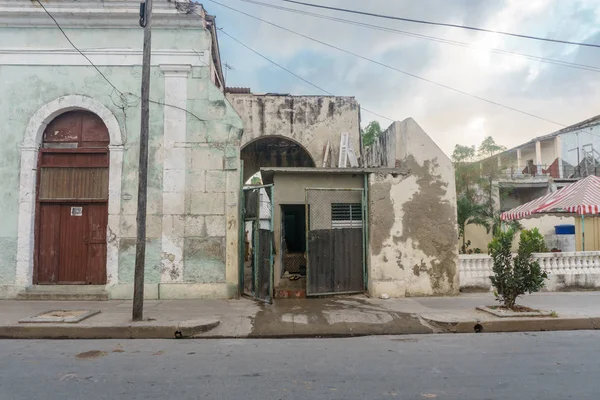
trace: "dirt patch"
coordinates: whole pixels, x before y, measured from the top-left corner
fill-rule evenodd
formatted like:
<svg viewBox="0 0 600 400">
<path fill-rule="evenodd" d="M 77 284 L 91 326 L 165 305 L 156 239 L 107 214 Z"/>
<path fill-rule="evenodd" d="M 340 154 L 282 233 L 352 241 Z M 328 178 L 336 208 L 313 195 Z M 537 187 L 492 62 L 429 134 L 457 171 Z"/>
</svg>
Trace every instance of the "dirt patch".
<svg viewBox="0 0 600 400">
<path fill-rule="evenodd" d="M 515 312 L 540 312 L 540 310 L 534 309 L 528 307 L 516 305 L 512 308 L 508 308 L 504 306 L 488 306 L 488 308 L 499 311 L 510 312 L 510 311 Z"/>
<path fill-rule="evenodd" d="M 91 350 L 86 352 L 80 353 L 76 355 L 76 359 L 81 360 L 87 360 L 99 358 L 107 355 L 108 353 L 104 351 L 95 350 Z"/>
</svg>

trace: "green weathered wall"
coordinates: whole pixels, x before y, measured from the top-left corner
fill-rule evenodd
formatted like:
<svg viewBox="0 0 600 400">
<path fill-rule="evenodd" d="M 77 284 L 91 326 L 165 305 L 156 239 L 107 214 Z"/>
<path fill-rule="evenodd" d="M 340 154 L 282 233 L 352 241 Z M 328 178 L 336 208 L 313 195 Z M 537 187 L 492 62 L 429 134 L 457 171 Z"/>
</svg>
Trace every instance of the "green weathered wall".
<svg viewBox="0 0 600 400">
<path fill-rule="evenodd" d="M 119 283 L 132 283 L 135 251 L 135 213 L 137 188 L 140 108 L 137 96 L 140 91 L 141 67 L 99 67 L 105 76 L 123 93 L 130 93 L 125 102 L 92 66 L 40 66 L 0 65 L 0 176 L 0 285 L 14 284 L 17 247 L 19 181 L 20 177 L 20 148 L 29 120 L 40 107 L 62 96 L 69 95 L 81 95 L 90 97 L 104 104 L 118 120 L 125 144 L 122 184 L 121 218 L 119 244 Z M 208 67 L 194 67 L 188 79 L 188 109 L 201 119 L 188 115 L 188 134 L 190 138 L 202 136 L 204 142 L 216 142 L 214 149 L 239 164 L 239 136 L 242 126 L 241 121 L 224 96 L 208 79 Z M 147 248 L 146 283 L 160 283 L 161 250 L 162 176 L 163 106 L 150 104 L 150 166 L 148 181 L 149 224 L 154 224 L 150 231 Z M 80 49 L 141 49 L 142 29 L 129 29 L 66 29 L 67 33 Z M 68 43 L 56 28 L 0 28 L 0 37 L 10 40 L 10 47 L 41 48 L 47 49 L 68 48 Z M 189 262 L 184 274 L 185 282 L 223 282 L 225 278 L 225 249 L 221 249 L 217 258 L 211 245 L 205 261 L 192 245 L 192 251 L 187 254 Z M 193 49 L 200 52 L 209 48 L 209 35 L 207 31 L 184 29 L 178 30 L 154 29 L 153 34 L 153 49 Z M 151 100 L 164 101 L 164 75 L 156 65 L 151 72 Z M 55 64 L 62 63 L 58 55 Z"/>
</svg>

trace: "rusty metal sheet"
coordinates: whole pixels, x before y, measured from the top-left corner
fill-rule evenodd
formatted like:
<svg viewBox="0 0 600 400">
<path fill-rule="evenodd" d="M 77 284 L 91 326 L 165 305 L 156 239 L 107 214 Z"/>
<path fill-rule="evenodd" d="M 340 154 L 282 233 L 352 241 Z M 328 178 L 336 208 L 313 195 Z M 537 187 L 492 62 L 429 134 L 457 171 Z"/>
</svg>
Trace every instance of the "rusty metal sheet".
<svg viewBox="0 0 600 400">
<path fill-rule="evenodd" d="M 360 292 L 364 291 L 363 258 L 362 228 L 346 228 L 348 229 L 311 230 L 308 235 L 309 258 L 307 280 L 308 295 Z"/>
<path fill-rule="evenodd" d="M 89 200 L 93 199 L 98 200 L 108 200 L 108 184 L 109 174 L 107 168 L 41 168 L 40 174 L 39 201 L 50 200 Z"/>
</svg>

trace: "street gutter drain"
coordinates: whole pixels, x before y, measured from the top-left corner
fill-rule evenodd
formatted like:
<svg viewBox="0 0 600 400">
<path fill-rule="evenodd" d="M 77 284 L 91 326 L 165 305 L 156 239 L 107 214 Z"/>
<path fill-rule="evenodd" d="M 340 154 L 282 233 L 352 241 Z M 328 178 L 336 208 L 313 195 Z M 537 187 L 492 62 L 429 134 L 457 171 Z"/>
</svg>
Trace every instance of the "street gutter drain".
<svg viewBox="0 0 600 400">
<path fill-rule="evenodd" d="M 100 313 L 100 310 L 53 310 L 44 312 L 33 317 L 29 317 L 18 321 L 20 323 L 78 323 L 92 316 Z"/>
</svg>

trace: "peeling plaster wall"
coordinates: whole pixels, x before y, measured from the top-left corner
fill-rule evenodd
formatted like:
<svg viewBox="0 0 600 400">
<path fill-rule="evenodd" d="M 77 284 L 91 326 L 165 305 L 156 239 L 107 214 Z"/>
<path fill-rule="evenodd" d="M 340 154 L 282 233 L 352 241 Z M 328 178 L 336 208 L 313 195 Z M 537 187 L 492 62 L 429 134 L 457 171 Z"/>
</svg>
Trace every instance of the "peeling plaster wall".
<svg viewBox="0 0 600 400">
<path fill-rule="evenodd" d="M 394 122 L 383 137 L 393 133 L 394 139 L 386 138 L 388 145 L 379 147 L 385 151 L 395 151 L 393 156 L 388 153 L 384 157 L 376 156 L 370 160 L 385 159 L 389 162 L 394 159 L 394 167 L 402 166 L 409 173 L 371 173 L 369 180 L 369 292 L 376 297 L 385 293 L 393 297 L 457 294 L 459 289 L 457 267 L 458 257 L 456 213 L 456 199 L 453 167 L 450 160 L 418 125 L 410 118 L 401 122 Z"/>
<path fill-rule="evenodd" d="M 147 236 L 145 277 L 147 298 L 230 297 L 237 292 L 238 234 L 239 149 L 242 121 L 220 90 L 211 82 L 206 64 L 211 45 L 210 34 L 199 25 L 169 29 L 158 27 L 153 32 L 153 56 L 150 97 L 153 101 L 174 103 L 191 112 L 150 104 L 150 125 Z M 140 118 L 139 99 L 141 68 L 134 57 L 141 57 L 142 33 L 134 16 L 132 28 L 64 28 L 81 49 L 118 49 L 105 53 L 91 55 L 105 76 L 123 93 L 129 93 L 125 103 L 95 69 L 71 49 L 55 26 L 41 27 L 35 29 L 0 26 L 0 37 L 8 39 L 0 44 L 0 106 L 0 136 L 4 144 L 0 148 L 0 264 L 0 297 L 11 297 L 25 287 L 17 287 L 16 276 L 21 150 L 28 123 L 37 110 L 63 96 L 78 95 L 88 97 L 104 105 L 116 119 L 123 138 L 120 211 L 109 217 L 108 241 L 118 246 L 114 265 L 106 265 L 109 273 L 107 290 L 112 298 L 131 298 L 134 264 Z M 179 72 L 184 85 L 174 90 L 172 99 L 165 100 L 168 87 L 167 72 Z M 178 259 L 165 250 L 165 238 L 180 237 L 182 251 Z M 66 50 L 64 58 L 43 52 L 45 48 Z M 173 133 L 181 127 L 181 120 L 184 126 L 183 135 L 179 140 Z M 24 53 L 19 58 L 13 55 L 15 49 Z M 178 64 L 170 70 L 163 62 Z M 170 261 L 177 265 L 176 269 L 168 269 Z M 4 46 L 13 50 L 2 52 Z M 174 167 L 173 160 L 182 163 Z M 69 65 L 55 65 L 63 61 Z"/>
<path fill-rule="evenodd" d="M 231 94 L 226 95 L 243 120 L 244 131 L 241 142 L 241 146 L 261 137 L 268 136 L 280 136 L 294 140 L 305 148 L 314 160 L 316 167 L 322 167 L 325 147 L 329 140 L 331 144 L 332 156 L 329 160 L 331 166 L 337 167 L 338 163 L 340 138 L 343 132 L 349 133 L 351 142 L 358 158 L 360 154 L 360 125 L 359 106 L 354 97 L 310 96 L 239 94 Z"/>
</svg>

